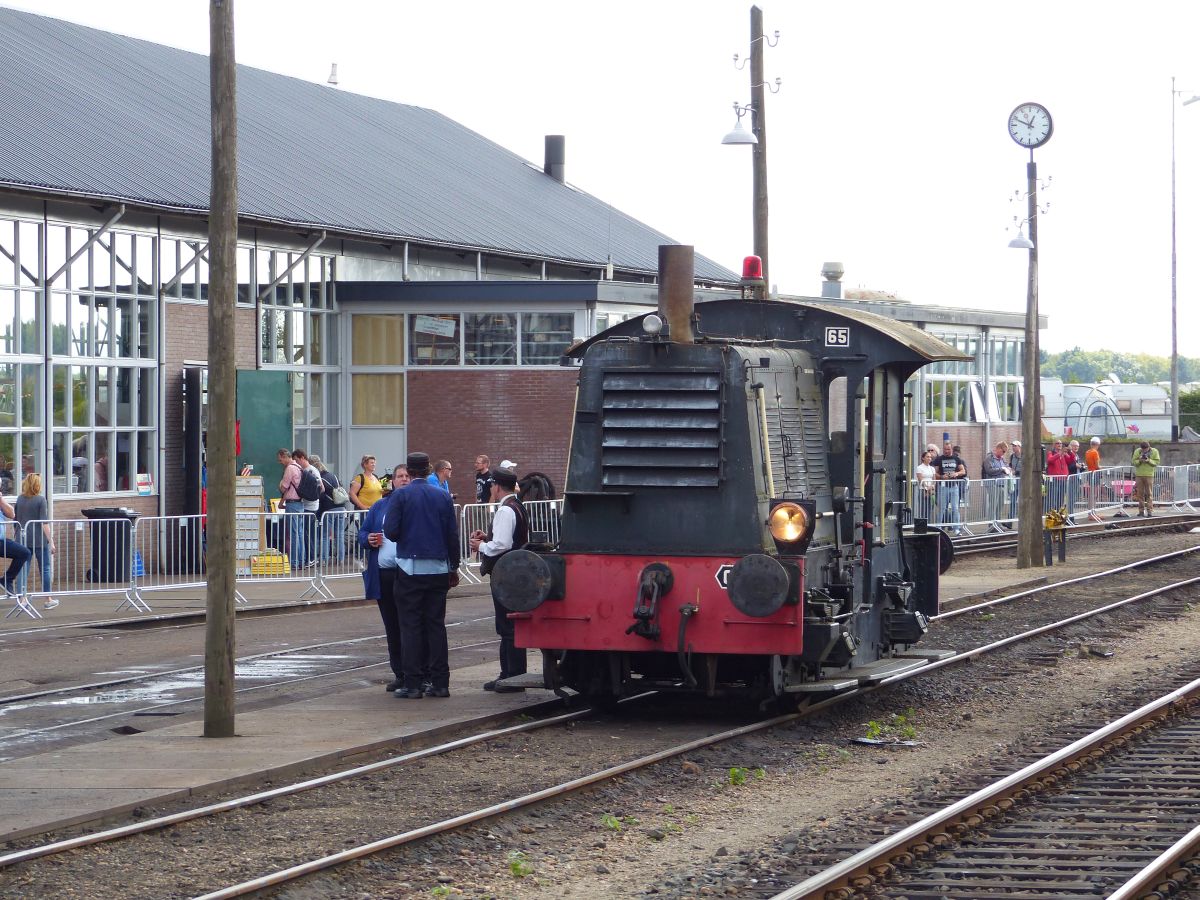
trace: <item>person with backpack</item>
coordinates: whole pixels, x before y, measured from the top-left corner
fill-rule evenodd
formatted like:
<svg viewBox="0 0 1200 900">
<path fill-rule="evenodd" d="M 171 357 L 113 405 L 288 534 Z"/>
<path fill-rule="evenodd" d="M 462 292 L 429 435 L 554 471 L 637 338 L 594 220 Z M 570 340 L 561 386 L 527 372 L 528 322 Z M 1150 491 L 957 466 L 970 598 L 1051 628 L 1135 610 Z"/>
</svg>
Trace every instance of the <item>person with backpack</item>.
<svg viewBox="0 0 1200 900">
<path fill-rule="evenodd" d="M 515 473 L 505 469 L 497 469 L 492 472 L 492 484 L 490 502 L 498 504 L 489 533 L 477 529 L 470 537 L 470 550 L 479 554 L 481 575 L 489 575 L 498 559 L 506 553 L 525 546 L 528 536 L 528 523 L 525 509 L 516 494 L 517 480 Z M 515 646 L 513 622 L 508 618 L 509 610 L 498 601 L 493 590 L 492 597 L 494 606 L 496 630 L 501 639 L 499 652 L 501 672 L 499 678 L 483 684 L 484 690 L 502 693 L 525 691 L 523 687 L 505 684 L 504 680 L 527 673 L 527 650 Z"/>
<path fill-rule="evenodd" d="M 293 572 L 303 568 L 305 562 L 304 545 L 304 527 L 303 504 L 298 490 L 303 472 L 301 464 L 293 459 L 293 452 L 281 447 L 277 452 L 277 458 L 283 469 L 283 476 L 279 484 L 281 495 L 281 505 L 285 515 L 287 541 L 287 551 L 290 567 Z"/>
<path fill-rule="evenodd" d="M 319 472 L 323 487 L 323 491 L 319 498 L 319 504 L 317 516 L 320 551 L 319 557 L 323 565 L 331 560 L 339 564 L 344 563 L 346 555 L 345 535 L 347 518 L 345 511 L 349 495 L 336 475 L 325 467 L 318 455 L 314 454 L 309 457 L 310 462 Z"/>
<path fill-rule="evenodd" d="M 352 479 L 348 489 L 349 497 L 354 509 L 367 510 L 379 499 L 383 496 L 383 487 L 380 479 L 375 476 L 376 458 L 372 455 L 364 455 L 360 463 L 362 471 Z"/>
<path fill-rule="evenodd" d="M 318 558 L 315 552 L 317 514 L 320 507 L 320 499 L 325 489 L 318 470 L 314 467 L 303 449 L 296 448 L 292 452 L 292 459 L 301 469 L 301 475 L 297 490 L 304 516 L 302 517 L 304 566 L 310 567 L 318 565 Z"/>
</svg>

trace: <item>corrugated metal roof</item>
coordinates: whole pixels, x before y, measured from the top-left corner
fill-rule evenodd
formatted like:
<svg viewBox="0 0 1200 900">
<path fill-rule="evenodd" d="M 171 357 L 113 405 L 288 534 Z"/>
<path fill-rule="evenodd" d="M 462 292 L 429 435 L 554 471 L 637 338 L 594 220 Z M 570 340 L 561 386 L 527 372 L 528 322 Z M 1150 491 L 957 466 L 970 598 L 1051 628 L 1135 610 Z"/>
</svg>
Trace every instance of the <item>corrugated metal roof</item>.
<svg viewBox="0 0 1200 900">
<path fill-rule="evenodd" d="M 603 267 L 610 254 L 616 267 L 655 273 L 658 245 L 675 241 L 589 195 L 556 181 L 513 153 L 432 110 L 375 99 L 244 66 L 238 66 L 239 211 L 242 216 L 351 234 L 382 236 Z M 161 208 L 206 211 L 209 203 L 210 154 L 208 57 L 12 9 L 0 9 L 0 51 L 7 72 L 0 84 L 0 183 L 63 194 L 123 200 Z M 696 278 L 736 283 L 737 274 L 697 254 Z"/>
</svg>

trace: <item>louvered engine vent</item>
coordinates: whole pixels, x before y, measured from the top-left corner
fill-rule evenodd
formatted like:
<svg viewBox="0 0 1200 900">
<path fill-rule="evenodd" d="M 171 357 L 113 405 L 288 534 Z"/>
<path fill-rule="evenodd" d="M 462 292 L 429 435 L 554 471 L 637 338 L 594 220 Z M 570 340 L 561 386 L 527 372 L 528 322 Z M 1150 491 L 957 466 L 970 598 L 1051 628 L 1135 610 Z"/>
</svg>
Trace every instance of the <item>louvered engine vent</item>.
<svg viewBox="0 0 1200 900">
<path fill-rule="evenodd" d="M 604 486 L 630 487 L 717 487 L 720 476 L 721 442 L 721 383 L 718 371 L 666 372 L 624 370 L 605 373 L 603 383 L 603 431 L 602 462 Z"/>
</svg>

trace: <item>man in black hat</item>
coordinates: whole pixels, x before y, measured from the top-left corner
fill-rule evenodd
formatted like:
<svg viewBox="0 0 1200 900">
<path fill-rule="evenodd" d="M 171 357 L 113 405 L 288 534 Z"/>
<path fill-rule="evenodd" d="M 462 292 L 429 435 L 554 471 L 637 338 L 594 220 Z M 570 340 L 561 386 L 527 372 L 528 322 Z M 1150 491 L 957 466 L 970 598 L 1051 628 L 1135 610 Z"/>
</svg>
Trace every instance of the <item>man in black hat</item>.
<svg viewBox="0 0 1200 900">
<path fill-rule="evenodd" d="M 407 456 L 407 468 L 412 481 L 404 490 L 395 491 L 390 495 L 384 521 L 384 535 L 396 544 L 397 573 L 394 593 L 400 620 L 404 686 L 393 693 L 399 699 L 419 699 L 423 696 L 449 697 L 448 645 L 445 624 L 447 590 L 458 585 L 459 549 L 458 529 L 452 500 L 449 494 L 424 479 L 430 472 L 429 456 L 425 453 L 413 452 Z M 428 672 L 429 688 L 424 690 L 422 675 Z"/>
<path fill-rule="evenodd" d="M 479 554 L 481 574 L 489 574 L 499 558 L 509 551 L 523 547 L 527 541 L 528 528 L 525 509 L 516 495 L 517 478 L 514 472 L 502 468 L 493 470 L 490 502 L 499 504 L 488 533 L 478 530 L 470 536 L 470 550 Z M 501 669 L 500 678 L 484 683 L 484 689 L 500 693 L 524 691 L 523 687 L 503 684 L 505 680 L 527 672 L 526 649 L 515 647 L 513 622 L 508 618 L 509 610 L 497 600 L 493 589 L 492 596 L 494 605 L 496 630 L 501 639 L 499 654 Z"/>
</svg>

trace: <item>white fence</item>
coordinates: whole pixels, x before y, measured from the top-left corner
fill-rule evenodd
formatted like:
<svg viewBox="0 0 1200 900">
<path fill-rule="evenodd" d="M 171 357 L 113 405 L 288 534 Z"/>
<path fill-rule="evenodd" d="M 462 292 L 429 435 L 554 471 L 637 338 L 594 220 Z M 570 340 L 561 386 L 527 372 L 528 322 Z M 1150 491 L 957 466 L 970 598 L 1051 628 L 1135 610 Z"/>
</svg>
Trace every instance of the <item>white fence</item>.
<svg viewBox="0 0 1200 900">
<path fill-rule="evenodd" d="M 924 485 L 914 479 L 909 486 L 909 502 L 915 517 L 954 533 L 975 534 L 1015 527 L 1017 516 L 1019 478 L 1000 478 L 932 482 Z M 1065 510 L 1070 521 L 1102 520 L 1105 514 L 1116 519 L 1126 515 L 1123 507 L 1136 504 L 1134 497 L 1135 480 L 1131 466 L 1122 466 L 1065 476 L 1043 476 L 1042 495 L 1043 516 L 1053 510 Z M 1153 506 L 1175 512 L 1200 512 L 1200 464 L 1158 468 L 1152 489 Z"/>
<path fill-rule="evenodd" d="M 116 610 L 152 611 L 147 598 L 153 593 L 199 587 L 205 584 L 205 516 L 177 516 L 101 519 L 31 521 L 22 532 L 14 522 L 0 523 L 0 566 L 10 552 L 31 555 L 8 591 L 14 603 L 5 616 L 43 617 L 36 601 L 72 595 L 110 594 L 120 599 Z M 237 584 L 303 584 L 300 599 L 315 595 L 333 599 L 330 580 L 361 576 L 366 553 L 357 539 L 364 512 L 336 510 L 322 514 L 238 512 L 236 518 Z M 916 481 L 909 483 L 912 514 L 944 529 L 972 535 L 1016 524 L 1018 479 L 1004 478 L 936 483 L 927 491 Z M 1133 501 L 1134 480 L 1131 467 L 1113 467 L 1090 473 L 1043 478 L 1043 511 L 1065 508 L 1071 519 L 1119 517 Z M 1153 482 L 1154 508 L 1180 513 L 1200 512 L 1200 465 L 1160 467 Z M 472 531 L 488 531 L 497 506 L 493 504 L 471 504 L 456 508 L 460 537 L 460 578 L 480 584 L 479 563 L 468 551 Z M 557 544 L 562 500 L 526 502 L 530 543 Z"/>
<path fill-rule="evenodd" d="M 149 594 L 204 586 L 205 582 L 205 516 L 188 516 L 30 521 L 22 532 L 15 522 L 0 523 L 0 565 L 7 554 L 32 554 L 11 585 L 13 604 L 4 617 L 24 615 L 43 618 L 37 602 L 73 595 L 112 595 L 120 600 L 116 608 L 150 613 Z M 303 584 L 300 600 L 311 596 L 335 597 L 328 583 L 335 579 L 362 576 L 366 554 L 357 537 L 365 511 L 332 510 L 321 514 L 240 512 L 236 514 L 237 584 Z M 496 507 L 488 503 L 456 507 L 460 534 L 461 578 L 479 584 L 478 561 L 471 558 L 468 541 L 473 529 L 488 531 Z M 531 541 L 556 543 L 561 501 L 534 501 L 526 503 Z M 246 602 L 239 589 L 237 602 Z"/>
</svg>

